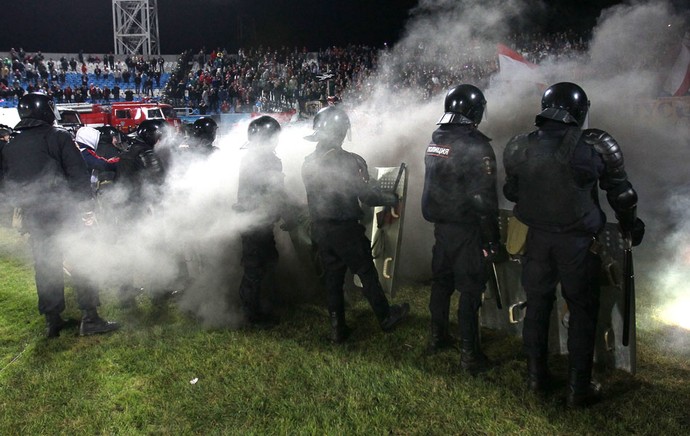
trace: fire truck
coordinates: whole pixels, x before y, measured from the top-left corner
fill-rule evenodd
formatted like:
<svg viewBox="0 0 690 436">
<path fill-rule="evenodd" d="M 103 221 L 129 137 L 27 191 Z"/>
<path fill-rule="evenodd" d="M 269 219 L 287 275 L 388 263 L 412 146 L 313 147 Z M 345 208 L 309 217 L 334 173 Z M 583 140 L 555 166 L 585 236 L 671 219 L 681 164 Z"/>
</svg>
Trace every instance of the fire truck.
<svg viewBox="0 0 690 436">
<path fill-rule="evenodd" d="M 110 125 L 115 127 L 124 133 L 129 133 L 135 130 L 142 121 L 150 119 L 164 119 L 177 129 L 181 126 L 181 121 L 172 106 L 164 103 L 148 102 L 114 102 L 110 104 L 95 104 L 87 103 L 65 104 L 57 104 L 58 111 L 74 111 L 78 113 L 82 123 L 86 126 L 97 127 L 105 125 Z"/>
</svg>

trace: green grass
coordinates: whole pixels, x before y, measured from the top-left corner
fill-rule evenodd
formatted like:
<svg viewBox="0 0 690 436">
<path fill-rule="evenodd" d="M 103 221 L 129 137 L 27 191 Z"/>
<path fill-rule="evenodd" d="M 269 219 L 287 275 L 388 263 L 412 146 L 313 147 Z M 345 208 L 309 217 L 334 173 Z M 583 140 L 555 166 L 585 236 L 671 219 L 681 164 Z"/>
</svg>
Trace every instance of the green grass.
<svg viewBox="0 0 690 436">
<path fill-rule="evenodd" d="M 120 333 L 79 339 L 74 329 L 55 340 L 44 339 L 44 321 L 37 313 L 32 268 L 24 261 L 12 260 L 8 253 L 23 249 L 24 241 L 16 238 L 0 243 L 0 281 L 0 435 L 28 434 L 483 434 L 633 434 L 675 435 L 690 434 L 690 349 L 668 351 L 664 344 L 667 328 L 660 324 L 640 329 L 638 374 L 634 377 L 618 371 L 600 376 L 606 388 L 605 401 L 585 411 L 564 411 L 563 404 L 565 358 L 555 358 L 552 367 L 557 376 L 557 392 L 541 401 L 526 391 L 523 379 L 525 368 L 520 339 L 484 329 L 485 350 L 497 365 L 477 378 L 466 375 L 458 369 L 458 354 L 452 351 L 425 358 L 421 354 L 428 331 L 427 286 L 419 285 L 404 287 L 399 298 L 412 303 L 412 319 L 392 334 L 381 334 L 367 305 L 358 301 L 348 312 L 348 322 L 356 328 L 351 341 L 341 347 L 327 342 L 326 310 L 316 305 L 301 305 L 287 309 L 278 328 L 265 331 L 206 329 L 171 305 L 165 311 L 157 311 L 144 299 L 137 310 L 120 310 L 106 296 L 101 313 L 124 323 Z M 77 316 L 73 294 L 69 290 L 67 315 Z"/>
</svg>

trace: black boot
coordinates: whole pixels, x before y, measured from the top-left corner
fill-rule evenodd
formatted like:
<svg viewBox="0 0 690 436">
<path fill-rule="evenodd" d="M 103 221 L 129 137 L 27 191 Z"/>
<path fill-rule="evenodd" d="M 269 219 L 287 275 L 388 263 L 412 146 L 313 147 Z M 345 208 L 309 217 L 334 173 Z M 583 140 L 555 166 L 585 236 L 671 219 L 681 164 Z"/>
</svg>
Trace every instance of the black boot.
<svg viewBox="0 0 690 436">
<path fill-rule="evenodd" d="M 527 385 L 529 390 L 540 395 L 548 392 L 550 385 L 550 376 L 548 371 L 547 360 L 546 356 L 528 356 L 527 363 L 528 374 L 527 379 Z"/>
<path fill-rule="evenodd" d="M 329 315 L 330 319 L 331 331 L 330 338 L 331 342 L 335 344 L 339 344 L 345 342 L 351 333 L 351 329 L 347 325 L 345 321 L 345 317 L 343 312 L 330 312 Z"/>
<path fill-rule="evenodd" d="M 404 303 L 400 305 L 391 305 L 389 311 L 389 315 L 384 319 L 380 323 L 381 329 L 385 332 L 390 332 L 394 330 L 399 323 L 403 321 L 407 317 L 409 313 L 410 307 L 408 303 Z"/>
<path fill-rule="evenodd" d="M 461 344 L 461 355 L 460 364 L 462 369 L 472 374 L 478 373 L 489 368 L 489 359 L 481 350 L 478 342 L 476 338 L 471 339 L 462 339 Z"/>
<path fill-rule="evenodd" d="M 578 370 L 571 368 L 569 372 L 569 383 L 568 392 L 566 398 L 566 406 L 570 409 L 583 408 L 594 404 L 600 400 L 602 395 L 601 391 L 602 389 L 599 383 L 591 379 L 591 370 Z"/>
<path fill-rule="evenodd" d="M 83 312 L 80 328 L 79 332 L 80 336 L 87 336 L 97 334 L 109 333 L 116 330 L 120 327 L 118 323 L 106 321 L 99 316 L 96 309 L 91 309 Z"/>
<path fill-rule="evenodd" d="M 472 374 L 488 369 L 490 363 L 488 358 L 481 350 L 480 333 L 478 317 L 478 312 L 476 308 L 472 308 L 473 314 L 465 319 L 459 312 L 459 320 L 461 339 L 461 355 L 460 364 L 462 369 Z"/>
<path fill-rule="evenodd" d="M 458 340 L 449 333 L 447 325 L 432 322 L 431 327 L 431 334 L 430 339 L 425 350 L 425 355 L 433 355 L 443 350 L 452 348 L 457 349 L 458 347 Z"/>
<path fill-rule="evenodd" d="M 59 337 L 60 331 L 66 328 L 73 327 L 77 325 L 77 321 L 73 319 L 64 320 L 59 314 L 55 313 L 45 313 L 46 323 L 46 336 L 49 338 L 55 338 Z"/>
</svg>

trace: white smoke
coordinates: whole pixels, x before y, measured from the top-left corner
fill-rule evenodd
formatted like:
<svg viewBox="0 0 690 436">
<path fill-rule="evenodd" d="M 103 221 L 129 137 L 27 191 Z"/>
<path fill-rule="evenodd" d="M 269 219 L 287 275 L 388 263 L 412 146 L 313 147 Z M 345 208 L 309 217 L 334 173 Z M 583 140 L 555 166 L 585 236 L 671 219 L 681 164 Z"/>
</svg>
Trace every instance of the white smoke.
<svg viewBox="0 0 690 436">
<path fill-rule="evenodd" d="M 670 205 L 687 204 L 687 189 L 680 199 L 672 194 L 688 182 L 683 166 L 690 152 L 687 128 L 629 110 L 637 99 L 654 97 L 660 80 L 659 50 L 672 44 L 673 34 L 667 31 L 669 22 L 675 27 L 679 21 L 666 1 L 649 1 L 615 7 L 604 12 L 595 29 L 589 52 L 578 59 L 548 59 L 540 64 L 548 83 L 573 80 L 584 88 L 592 102 L 590 126 L 606 130 L 618 140 L 625 154 L 629 176 L 640 196 L 639 215 L 648 222 L 647 240 L 637 250 L 646 261 L 637 268 L 638 275 L 657 277 L 670 259 L 687 243 L 688 226 L 674 227 L 674 223 L 690 222 L 686 207 L 672 210 Z M 81 260 L 97 265 L 97 282 L 112 289 L 126 276 L 135 276 L 135 282 L 153 292 L 176 289 L 181 258 L 192 270 L 194 280 L 179 300 L 179 306 L 209 325 L 238 325 L 239 317 L 237 292 L 242 274 L 239 235 L 255 219 L 232 210 L 237 194 L 239 162 L 244 152 L 239 148 L 246 140 L 246 124 L 241 124 L 218 138 L 216 144 L 221 150 L 205 159 L 173 166 L 161 198 L 151 213 L 124 228 L 120 227 L 70 247 L 80 253 Z M 429 277 L 433 238 L 432 225 L 422 219 L 420 205 L 424 171 L 423 154 L 442 111 L 444 93 L 456 83 L 435 83 L 428 99 L 420 98 L 419 91 L 403 88 L 395 79 L 414 69 L 423 69 L 429 76 L 453 69 L 465 70 L 467 56 L 494 58 L 496 42 L 505 42 L 510 22 L 515 22 L 529 8 L 541 7 L 538 2 L 524 0 L 496 1 L 458 1 L 422 0 L 413 13 L 404 38 L 388 52 L 382 54 L 378 71 L 368 79 L 369 94 L 363 96 L 349 95 L 344 104 L 352 122 L 353 139 L 343 147 L 362 155 L 371 167 L 409 164 L 409 181 L 404 234 L 399 272 L 409 278 Z M 479 127 L 490 137 L 500 164 L 503 147 L 511 136 L 531 130 L 538 110 L 541 91 L 536 84 L 496 82 L 484 87 L 488 102 L 487 117 Z M 300 171 L 305 156 L 313 151 L 314 144 L 301 138 L 311 131 L 308 125 L 285 125 L 276 151 L 283 163 L 286 187 L 303 208 L 306 201 Z M 283 273 L 278 291 L 291 296 L 303 291 L 299 276 L 304 265 L 285 232 L 276 232 Z M 662 235 L 670 228 L 672 245 L 661 247 Z M 499 198 L 504 177 L 499 173 Z M 674 235 L 686 235 L 682 245 Z M 663 259 L 652 255 L 662 250 Z"/>
<path fill-rule="evenodd" d="M 550 57 L 541 62 L 539 67 L 547 85 L 563 81 L 574 81 L 585 89 L 591 102 L 589 126 L 608 131 L 618 142 L 624 153 L 629 177 L 639 195 L 638 215 L 647 222 L 647 235 L 642 245 L 636 248 L 638 280 L 650 283 L 649 290 L 658 290 L 660 298 L 672 300 L 683 295 L 684 290 L 667 284 L 664 279 L 688 267 L 686 262 L 669 263 L 669 259 L 680 258 L 679 250 L 686 250 L 688 227 L 676 224 L 690 221 L 687 205 L 688 179 L 684 166 L 690 156 L 687 113 L 678 118 L 666 118 L 645 108 L 660 94 L 666 66 L 680 41 L 683 20 L 667 1 L 635 1 L 603 11 L 594 30 L 588 51 L 574 58 Z M 419 95 L 388 81 L 396 70 L 423 68 L 430 73 L 463 67 L 462 57 L 495 52 L 495 43 L 505 41 L 508 22 L 535 6 L 535 2 L 421 1 L 409 25 L 407 35 L 383 57 L 378 75 L 371 78 L 372 96 L 352 107 L 355 140 L 350 148 L 364 156 L 372 166 L 391 166 L 405 160 L 411 169 L 400 271 L 417 278 L 429 275 L 433 236 L 431 226 L 421 218 L 420 197 L 423 180 L 423 154 L 436 122 L 442 113 L 444 92 L 456 83 L 434 91 L 428 101 L 420 101 Z M 538 84 L 521 81 L 494 81 L 484 90 L 488 101 L 488 116 L 479 129 L 490 136 L 500 165 L 503 148 L 510 137 L 533 129 L 534 116 L 539 112 L 541 91 Z M 605 204 L 609 221 L 615 221 L 614 215 Z M 499 173 L 499 198 L 503 178 Z M 667 238 L 675 244 L 664 245 Z M 502 207 L 511 207 L 504 199 Z"/>
</svg>

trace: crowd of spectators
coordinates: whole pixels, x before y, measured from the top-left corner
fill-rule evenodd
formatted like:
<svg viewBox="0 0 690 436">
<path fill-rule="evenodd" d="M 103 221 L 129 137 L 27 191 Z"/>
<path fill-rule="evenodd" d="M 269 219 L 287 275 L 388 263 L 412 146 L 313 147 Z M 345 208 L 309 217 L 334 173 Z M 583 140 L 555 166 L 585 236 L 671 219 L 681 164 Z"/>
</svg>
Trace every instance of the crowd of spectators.
<svg viewBox="0 0 690 436">
<path fill-rule="evenodd" d="M 85 56 L 83 52 L 69 58 L 63 55 L 58 59 L 46 58 L 41 51 L 34 53 L 26 53 L 21 47 L 18 51 L 12 48 L 9 53 L 0 63 L 0 96 L 8 106 L 15 104 L 24 93 L 42 91 L 51 96 L 59 103 L 102 102 L 139 99 L 154 96 L 154 91 L 163 88 L 169 74 L 166 74 L 166 63 L 163 57 L 125 56 L 118 60 L 111 52 L 102 57 L 91 55 Z"/>
<path fill-rule="evenodd" d="M 281 112 L 295 109 L 302 113 L 312 112 L 329 100 L 364 98 L 380 87 L 417 93 L 422 100 L 460 83 L 472 83 L 481 88 L 488 86 L 489 78 L 498 68 L 495 46 L 484 41 L 469 41 L 461 46 L 448 49 L 442 46 L 428 47 L 421 45 L 377 48 L 361 45 L 329 48 L 315 52 L 306 49 L 260 47 L 243 49 L 231 53 L 222 48 L 183 53 L 174 69 L 161 57 L 127 56 L 118 60 L 111 52 L 100 57 L 81 53 L 70 58 L 48 59 L 39 51 L 34 54 L 12 49 L 0 68 L 0 98 L 11 104 L 25 93 L 41 89 L 60 102 L 90 102 L 129 101 L 159 96 L 177 107 L 190 107 L 200 114 L 239 112 Z M 556 34 L 514 34 L 504 41 L 531 62 L 538 63 L 547 57 L 569 56 L 586 49 L 583 39 L 570 31 Z"/>
<path fill-rule="evenodd" d="M 196 53 L 186 52 L 183 56 L 190 69 L 181 68 L 168 84 L 167 95 L 174 105 L 192 107 L 200 114 L 235 112 L 267 112 L 297 109 L 301 112 L 310 112 L 311 102 L 318 101 L 325 105 L 327 100 L 338 100 L 365 97 L 381 86 L 417 92 L 421 98 L 427 98 L 462 82 L 473 83 L 480 87 L 488 86 L 489 77 L 498 69 L 495 45 L 471 40 L 468 44 L 448 50 L 443 47 L 415 47 L 377 48 L 360 45 L 330 48 L 316 52 L 305 49 L 260 47 L 238 50 L 235 54 L 221 48 L 209 51 L 203 49 Z M 536 64 L 548 56 L 569 56 L 586 48 L 580 37 L 569 32 L 550 35 L 513 35 L 507 43 Z"/>
</svg>

